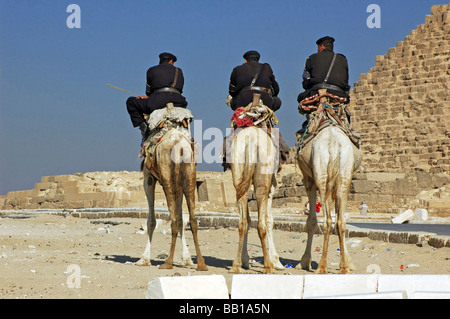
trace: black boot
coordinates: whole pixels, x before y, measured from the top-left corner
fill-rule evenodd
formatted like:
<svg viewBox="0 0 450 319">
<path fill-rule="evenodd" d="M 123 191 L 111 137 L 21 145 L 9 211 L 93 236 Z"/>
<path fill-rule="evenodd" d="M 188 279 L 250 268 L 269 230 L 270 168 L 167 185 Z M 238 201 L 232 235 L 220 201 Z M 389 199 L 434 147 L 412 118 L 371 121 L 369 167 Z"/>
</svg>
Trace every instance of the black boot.
<svg viewBox="0 0 450 319">
<path fill-rule="evenodd" d="M 150 131 L 146 122 L 142 122 L 139 126 L 140 132 L 141 130 L 142 138 L 142 142 L 144 142 L 148 137 L 150 133 Z"/>
</svg>

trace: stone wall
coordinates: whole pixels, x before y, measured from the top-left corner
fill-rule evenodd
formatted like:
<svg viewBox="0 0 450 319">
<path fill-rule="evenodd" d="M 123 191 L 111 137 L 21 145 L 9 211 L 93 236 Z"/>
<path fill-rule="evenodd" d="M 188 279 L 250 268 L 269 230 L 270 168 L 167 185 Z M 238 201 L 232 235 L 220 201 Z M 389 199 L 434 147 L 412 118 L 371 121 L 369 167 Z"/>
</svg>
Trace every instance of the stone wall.
<svg viewBox="0 0 450 319">
<path fill-rule="evenodd" d="M 431 7 L 431 15 L 426 15 L 425 24 L 419 26 L 383 56 L 377 56 L 375 66 L 366 74 L 362 74 L 351 93 L 352 100 L 350 108 L 353 114 L 353 127 L 362 132 L 363 167 L 366 172 L 400 172 L 423 171 L 431 173 L 450 173 L 450 4 Z"/>
</svg>

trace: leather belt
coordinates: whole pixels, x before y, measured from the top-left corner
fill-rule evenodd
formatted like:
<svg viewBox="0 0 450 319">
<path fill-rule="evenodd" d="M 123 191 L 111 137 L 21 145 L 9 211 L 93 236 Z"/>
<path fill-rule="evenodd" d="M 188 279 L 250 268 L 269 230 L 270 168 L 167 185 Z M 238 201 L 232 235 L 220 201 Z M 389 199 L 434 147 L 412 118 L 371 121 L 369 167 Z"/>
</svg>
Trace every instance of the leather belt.
<svg viewBox="0 0 450 319">
<path fill-rule="evenodd" d="M 261 91 L 269 94 L 269 95 L 271 94 L 271 90 L 267 88 L 258 86 L 248 86 L 241 89 L 241 92 L 246 91 L 250 91 L 248 90 L 255 91 Z"/>
<path fill-rule="evenodd" d="M 165 88 L 161 88 L 154 91 L 154 93 L 168 92 L 180 94 L 182 93 L 177 89 L 169 87 L 163 87 Z"/>
<path fill-rule="evenodd" d="M 320 84 L 316 84 L 310 89 L 315 90 L 324 89 L 328 89 L 336 91 L 343 93 L 345 93 L 345 91 L 341 88 L 335 85 L 324 83 L 318 83 Z"/>
</svg>

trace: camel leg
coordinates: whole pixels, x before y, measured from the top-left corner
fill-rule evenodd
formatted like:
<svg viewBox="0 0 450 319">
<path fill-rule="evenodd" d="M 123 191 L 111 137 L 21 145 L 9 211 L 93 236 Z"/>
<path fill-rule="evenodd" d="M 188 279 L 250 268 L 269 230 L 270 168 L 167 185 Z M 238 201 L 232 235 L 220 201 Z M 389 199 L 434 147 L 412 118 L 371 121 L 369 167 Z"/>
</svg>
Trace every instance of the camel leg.
<svg viewBox="0 0 450 319">
<path fill-rule="evenodd" d="M 274 267 L 272 262 L 269 257 L 266 241 L 267 230 L 266 223 L 267 208 L 268 196 L 267 192 L 266 192 L 259 187 L 255 187 L 255 191 L 258 207 L 258 233 L 261 242 L 264 259 L 264 274 L 270 273 L 274 273 Z"/>
<path fill-rule="evenodd" d="M 144 188 L 148 203 L 149 208 L 149 212 L 147 220 L 147 234 L 148 234 L 146 247 L 143 253 L 141 258 L 136 263 L 136 265 L 141 266 L 151 266 L 151 243 L 154 231 L 156 227 L 156 220 L 154 206 L 154 196 L 155 192 L 156 180 L 146 172 L 144 170 Z"/>
<path fill-rule="evenodd" d="M 306 231 L 308 235 L 307 240 L 305 251 L 302 257 L 300 263 L 295 267 L 307 270 L 311 270 L 311 262 L 312 258 L 311 255 L 312 245 L 314 234 L 317 228 L 316 203 L 316 188 L 311 178 L 304 174 L 304 183 L 308 196 L 310 211 L 307 219 L 306 226 Z"/>
<path fill-rule="evenodd" d="M 186 240 L 186 233 L 185 231 L 189 217 L 186 213 L 186 215 L 182 213 L 182 201 L 181 199 L 178 209 L 178 215 L 181 220 L 180 226 L 179 233 L 181 239 L 182 249 L 181 264 L 185 266 L 192 266 L 193 264 L 190 253 L 189 252 Z"/>
<path fill-rule="evenodd" d="M 246 191 L 237 202 L 240 215 L 240 219 L 238 227 L 239 235 L 239 242 L 238 247 L 237 256 L 233 263 L 230 273 L 240 273 L 240 268 L 243 260 L 248 258 L 248 252 L 243 252 L 244 246 L 247 246 L 247 236 L 249 225 L 249 221 L 248 216 L 249 218 L 248 203 L 248 196 Z"/>
<path fill-rule="evenodd" d="M 327 202 L 322 194 L 327 190 L 321 188 L 320 192 L 321 196 L 321 202 L 323 203 L 324 221 L 323 229 L 324 235 L 324 239 L 321 259 L 320 259 L 318 268 L 316 272 L 322 274 L 327 274 L 327 255 L 328 251 L 329 239 L 331 234 L 332 220 L 331 214 L 329 210 L 330 207 L 328 202 Z"/>
<path fill-rule="evenodd" d="M 176 243 L 180 226 L 182 217 L 178 208 L 180 204 L 180 199 L 176 199 L 175 190 L 169 189 L 163 186 L 166 198 L 171 219 L 171 245 L 169 255 L 164 264 L 160 266 L 160 269 L 173 269 L 173 262 Z M 182 201 L 182 197 L 180 195 L 181 199 Z"/>
<path fill-rule="evenodd" d="M 285 268 L 281 263 L 274 243 L 273 228 L 273 217 L 271 207 L 272 209 L 272 201 L 276 183 L 275 176 L 273 176 L 273 182 L 270 189 L 268 201 L 267 206 L 266 225 L 267 231 L 267 242 L 269 254 L 269 257 L 273 264 L 275 269 L 280 270 L 284 270 Z"/>
<path fill-rule="evenodd" d="M 195 183 L 196 179 L 194 178 L 192 182 L 192 179 L 190 184 L 186 186 L 184 192 L 188 208 L 190 221 L 190 225 L 193 236 L 194 243 L 197 257 L 197 271 L 206 271 L 209 269 L 206 265 L 203 257 L 201 253 L 198 238 L 198 225 L 197 220 L 195 217 Z"/>
<path fill-rule="evenodd" d="M 338 192 L 336 200 L 336 227 L 339 239 L 341 259 L 340 264 L 340 273 L 343 274 L 351 273 L 351 270 L 354 268 L 347 250 L 345 239 L 345 235 L 346 223 L 344 218 L 344 214 L 347 200 L 347 192 Z M 350 186 L 343 185 L 341 189 L 348 190 Z"/>
</svg>

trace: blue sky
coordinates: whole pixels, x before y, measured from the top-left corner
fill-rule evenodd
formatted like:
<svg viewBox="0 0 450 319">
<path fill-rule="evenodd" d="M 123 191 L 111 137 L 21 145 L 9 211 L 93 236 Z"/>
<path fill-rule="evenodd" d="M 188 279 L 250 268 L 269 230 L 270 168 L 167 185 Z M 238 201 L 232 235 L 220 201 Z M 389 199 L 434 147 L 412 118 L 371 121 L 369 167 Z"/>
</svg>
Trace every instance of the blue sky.
<svg viewBox="0 0 450 319">
<path fill-rule="evenodd" d="M 296 96 L 301 92 L 301 76 L 306 58 L 316 51 L 315 41 L 326 34 L 336 38 L 335 51 L 346 55 L 349 61 L 351 86 L 375 64 L 375 55 L 383 55 L 423 22 L 433 4 L 446 4 L 441 0 L 432 1 L 420 0 L 337 0 L 311 1 L 289 0 L 278 1 L 192 0 L 188 1 L 136 0 L 69 0 L 0 0 L 0 196 L 10 191 L 32 189 L 42 176 L 81 173 L 92 171 L 135 171 L 139 169 L 138 151 L 141 133 L 132 127 L 125 106 L 128 94 L 106 87 L 107 83 L 144 95 L 146 69 L 158 63 L 158 54 L 167 50 L 178 57 L 177 66 L 183 69 L 185 80 L 184 94 L 196 119 L 202 121 L 203 131 L 210 127 L 220 128 L 224 134 L 232 114 L 225 102 L 231 70 L 243 62 L 242 54 L 249 50 L 258 50 L 261 54 L 261 61 L 271 65 L 281 90 L 279 95 L 283 103 L 277 114 L 280 121 L 279 127 L 290 147 L 295 143 L 294 135 L 304 119 L 297 112 Z M 81 28 L 68 29 L 66 21 L 70 14 L 65 11 L 71 3 L 79 5 L 81 12 Z M 379 5 L 381 12 L 381 28 L 368 28 L 366 21 L 370 14 L 365 10 L 372 3 Z M 198 170 L 219 170 L 220 165 L 201 163 Z M 213 140 L 202 140 L 204 146 Z"/>
</svg>

